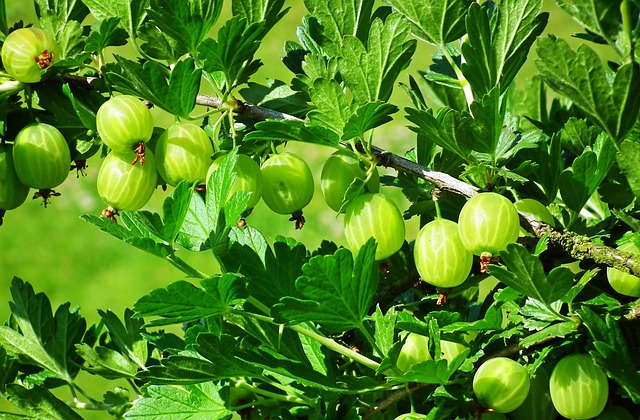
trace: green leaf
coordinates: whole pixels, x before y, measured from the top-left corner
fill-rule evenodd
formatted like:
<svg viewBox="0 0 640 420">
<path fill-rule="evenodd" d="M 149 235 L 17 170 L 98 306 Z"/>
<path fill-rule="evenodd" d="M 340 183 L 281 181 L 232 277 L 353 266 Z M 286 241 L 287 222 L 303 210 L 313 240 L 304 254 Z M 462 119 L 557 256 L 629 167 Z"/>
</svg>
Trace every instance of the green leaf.
<svg viewBox="0 0 640 420">
<path fill-rule="evenodd" d="M 137 372 L 139 367 L 132 361 L 117 351 L 107 347 L 99 346 L 94 348 L 83 343 L 76 346 L 77 353 L 84 359 L 85 363 L 84 369 L 93 374 L 98 375 L 107 379 L 135 378 Z"/>
<path fill-rule="evenodd" d="M 81 342 L 86 329 L 86 321 L 75 311 L 69 312 L 70 303 L 61 304 L 53 315 L 49 298 L 41 293 L 36 294 L 31 285 L 14 276 L 11 287 L 11 295 L 13 300 L 9 305 L 19 331 L 5 326 L 0 326 L 0 344 L 9 355 L 48 370 L 54 375 L 68 383 L 72 383 L 72 378 L 77 371 L 77 367 L 69 362 L 77 363 L 74 359 L 74 348 L 76 344 Z"/>
<path fill-rule="evenodd" d="M 229 304 L 235 299 L 246 297 L 246 285 L 243 277 L 231 273 L 221 274 L 202 281 L 202 289 L 186 281 L 175 282 L 164 289 L 157 289 L 139 299 L 134 306 L 135 316 L 139 318 L 146 317 L 161 317 L 148 323 L 149 326 L 158 326 L 189 322 L 222 314 L 229 311 Z"/>
<path fill-rule="evenodd" d="M 219 17 L 222 9 L 223 0 L 185 0 L 177 2 L 169 0 L 150 0 L 149 8 L 146 10 L 153 23 L 165 34 L 176 40 L 180 54 L 189 53 L 194 56 L 199 46 Z"/>
<path fill-rule="evenodd" d="M 622 19 L 620 7 L 622 2 L 621 0 L 557 0 L 556 2 L 559 7 L 570 15 L 584 28 L 591 33 L 599 35 L 611 43 L 622 29 Z"/>
<path fill-rule="evenodd" d="M 256 130 L 251 132 L 245 136 L 244 141 L 297 141 L 338 148 L 340 137 L 334 132 L 327 128 L 317 125 L 308 124 L 302 121 L 290 120 L 269 120 L 256 124 Z"/>
<path fill-rule="evenodd" d="M 578 323 L 570 321 L 555 323 L 535 333 L 529 335 L 520 341 L 519 344 L 521 347 L 526 348 L 540 343 L 551 338 L 564 337 L 573 333 L 578 330 L 579 325 Z"/>
<path fill-rule="evenodd" d="M 374 1 L 369 0 L 305 0 L 304 3 L 310 14 L 320 23 L 322 32 L 322 47 L 326 52 L 330 56 L 340 55 L 343 40 L 346 35 L 356 36 L 363 41 L 367 39 L 368 33 L 371 26 L 371 13 Z"/>
<path fill-rule="evenodd" d="M 208 420 L 225 419 L 233 414 L 225 406 L 225 402 L 220 396 L 218 386 L 212 382 L 206 382 L 201 384 L 187 385 L 181 387 L 152 385 L 146 388 L 144 397 L 136 401 L 132 409 L 125 414 L 126 419 L 151 418 L 161 420 Z"/>
<path fill-rule="evenodd" d="M 114 17 L 120 19 L 120 25 L 128 32 L 131 37 L 135 37 L 138 29 L 146 17 L 146 10 L 149 5 L 149 0 L 81 0 L 89 9 L 92 15 L 99 20 L 103 20 Z"/>
<path fill-rule="evenodd" d="M 196 97 L 199 92 L 202 69 L 195 68 L 195 61 L 191 58 L 187 58 L 177 63 L 172 70 L 168 80 L 165 76 L 168 70 L 156 62 L 149 61 L 142 65 L 114 54 L 117 63 L 111 63 L 105 66 L 105 73 L 110 82 L 123 93 L 141 97 L 172 114 L 182 117 L 187 118 L 195 105 Z"/>
<path fill-rule="evenodd" d="M 431 110 L 422 111 L 417 109 L 407 108 L 406 110 L 407 114 L 406 118 L 415 125 L 408 128 L 417 133 L 419 137 L 426 139 L 457 155 L 466 162 L 473 161 L 470 157 L 473 145 L 473 137 L 471 133 L 469 117 L 468 114 L 455 111 L 451 109 L 444 108 L 438 112 L 437 117 L 433 115 Z"/>
<path fill-rule="evenodd" d="M 81 0 L 34 0 L 34 4 L 40 27 L 53 34 L 60 51 L 60 58 L 66 58 L 80 51 L 84 36 L 81 24 L 90 11 Z"/>
<path fill-rule="evenodd" d="M 416 382 L 428 384 L 447 384 L 452 373 L 447 366 L 447 360 L 441 359 L 437 361 L 433 360 L 428 360 L 414 364 L 401 376 L 390 376 L 390 379 L 395 381 L 404 383 L 411 382 Z"/>
<path fill-rule="evenodd" d="M 101 53 L 106 47 L 113 46 L 119 46 L 126 45 L 128 37 L 128 35 L 126 31 L 118 26 L 119 22 L 119 18 L 113 17 L 104 20 L 95 24 L 85 42 L 85 51 L 95 53 Z"/>
<path fill-rule="evenodd" d="M 635 62 L 620 66 L 615 74 L 605 67 L 597 53 L 583 43 L 574 52 L 565 41 L 551 37 L 538 39 L 537 53 L 539 57 L 536 64 L 545 81 L 552 89 L 568 98 L 586 114 L 592 122 L 605 131 L 617 143 L 621 142 L 635 123 L 640 109 L 640 97 L 634 93 L 640 91 L 640 65 Z"/>
<path fill-rule="evenodd" d="M 398 108 L 394 105 L 382 102 L 366 103 L 358 108 L 354 114 L 349 119 L 345 125 L 342 140 L 347 141 L 354 138 L 363 139 L 366 132 L 393 120 L 391 115 L 397 112 Z"/>
<path fill-rule="evenodd" d="M 82 418 L 71 408 L 65 403 L 57 398 L 46 388 L 38 386 L 29 389 L 17 384 L 8 384 L 6 388 L 6 398 L 12 403 L 26 412 L 34 418 L 45 420 L 82 420 Z"/>
<path fill-rule="evenodd" d="M 384 24 L 379 18 L 373 22 L 366 45 L 361 40 L 354 36 L 346 36 L 343 41 L 344 45 L 341 50 L 342 59 L 338 63 L 340 71 L 346 85 L 351 92 L 356 102 L 361 105 L 369 102 L 386 101 L 390 98 L 398 75 L 408 66 L 416 48 L 416 41 L 408 39 L 410 34 L 410 28 L 405 19 L 399 13 L 388 16 Z"/>
<path fill-rule="evenodd" d="M 524 246 L 514 243 L 507 245 L 506 251 L 501 251 L 500 255 L 506 267 L 495 265 L 489 265 L 489 273 L 508 286 L 527 296 L 542 302 L 548 307 L 551 303 L 560 299 L 573 285 L 573 274 L 569 269 L 562 267 L 556 267 L 546 276 L 541 260 L 537 257 L 530 254 Z"/>
<path fill-rule="evenodd" d="M 339 83 L 334 80 L 320 79 L 316 79 L 309 87 L 309 95 L 311 100 L 317 109 L 313 110 L 308 113 L 309 123 L 327 128 L 335 132 L 338 136 L 342 135 L 345 124 L 356 108 L 347 97 Z"/>
<path fill-rule="evenodd" d="M 362 327 L 362 323 L 370 308 L 378 283 L 379 273 L 374 259 L 376 246 L 372 238 L 362 247 L 354 261 L 350 251 L 341 248 L 332 255 L 312 257 L 302 268 L 304 275 L 296 280 L 296 287 L 305 299 L 299 299 L 287 296 L 283 297 L 273 309 L 275 319 L 283 322 L 298 323 L 308 321 L 316 322 L 331 331 L 340 332 Z"/>
<path fill-rule="evenodd" d="M 288 84 L 282 81 L 269 79 L 264 86 L 250 81 L 247 88 L 240 89 L 239 94 L 248 102 L 270 109 L 296 116 L 303 117 L 313 108 L 308 104 L 309 98 L 304 93 L 293 90 Z"/>
<path fill-rule="evenodd" d="M 625 175 L 631 189 L 636 198 L 640 198 L 640 165 L 637 164 L 640 162 L 640 143 L 630 140 L 624 140 L 620 146 L 620 151 L 617 155 L 617 161 L 623 174 Z"/>
<path fill-rule="evenodd" d="M 266 23 L 265 30 L 268 31 L 288 12 L 289 8 L 282 10 L 284 4 L 284 0 L 244 0 L 246 1 L 232 2 L 232 12 L 233 16 L 238 16 L 245 19 L 250 24 L 256 23 L 264 21 Z"/>
<path fill-rule="evenodd" d="M 593 150 L 586 150 L 577 158 L 574 161 L 571 168 L 562 172 L 559 181 L 559 189 L 565 204 L 573 211 L 580 212 L 586 203 L 590 198 L 607 175 L 612 166 L 615 161 L 616 155 L 615 144 L 604 134 L 599 136 L 594 146 Z"/>
<path fill-rule="evenodd" d="M 533 42 L 542 32 L 547 24 L 548 13 L 540 13 L 542 6 L 542 0 L 508 0 L 497 3 L 490 20 L 488 9 L 476 3 L 472 3 L 466 18 L 466 25 L 468 37 L 462 46 L 462 53 L 466 61 L 460 68 L 468 81 L 476 98 L 482 97 L 498 85 L 501 93 L 505 92 L 526 60 L 530 48 Z"/>
<path fill-rule="evenodd" d="M 100 316 L 109 333 L 111 340 L 122 354 L 135 363 L 139 367 L 144 369 L 149 355 L 146 341 L 142 338 L 141 333 L 144 323 L 141 319 L 134 319 L 134 313 L 131 309 L 127 308 L 124 313 L 124 325 L 113 312 L 98 310 Z"/>
<path fill-rule="evenodd" d="M 583 307 L 577 312 L 588 329 L 595 349 L 589 352 L 597 363 L 606 370 L 607 374 L 613 379 L 624 389 L 635 404 L 640 403 L 640 383 L 638 379 L 639 372 L 636 367 L 633 356 L 618 323 L 611 314 L 606 314 L 604 320 L 597 314 L 587 307 Z"/>
<path fill-rule="evenodd" d="M 158 215 L 147 212 L 120 212 L 122 224 L 116 223 L 104 217 L 99 217 L 91 215 L 81 215 L 82 219 L 98 227 L 101 231 L 109 234 L 135 247 L 158 257 L 164 258 L 172 254 L 174 250 L 171 245 L 160 238 L 159 233 L 161 222 Z M 155 227 L 153 222 L 155 219 L 156 222 Z"/>
<path fill-rule="evenodd" d="M 377 346 L 383 354 L 379 355 L 381 358 L 388 355 L 389 352 L 393 346 L 395 341 L 394 337 L 396 324 L 397 314 L 393 309 L 388 310 L 386 314 L 383 314 L 379 306 L 371 317 L 374 322 L 375 328 L 374 338 Z"/>
<path fill-rule="evenodd" d="M 413 34 L 424 41 L 440 47 L 459 39 L 466 33 L 465 28 L 465 19 L 467 11 L 473 0 L 441 0 L 437 1 L 411 0 L 386 0 L 384 1 L 407 18 L 412 25 Z"/>
<path fill-rule="evenodd" d="M 5 0 L 0 0 L 0 32 L 6 36 L 9 32 L 7 18 Z"/>
<path fill-rule="evenodd" d="M 231 190 L 235 177 L 235 169 L 237 162 L 237 149 L 233 149 L 222 162 L 217 170 L 212 173 L 208 182 L 204 201 L 199 194 L 192 194 L 189 206 L 177 240 L 179 244 L 190 250 L 202 251 L 210 248 L 217 254 L 225 254 L 229 231 L 241 218 L 249 198 L 249 193 L 237 192 L 231 195 Z"/>
<path fill-rule="evenodd" d="M 198 57 L 203 63 L 204 70 L 209 73 L 214 73 L 218 72 L 224 75 L 224 84 L 216 87 L 221 92 L 230 92 L 234 88 L 246 82 L 250 76 L 256 72 L 261 65 L 261 61 L 253 59 L 264 33 L 264 22 L 248 24 L 246 20 L 235 17 L 226 22 L 224 26 L 218 31 L 217 40 L 206 38 L 198 47 Z"/>
<path fill-rule="evenodd" d="M 302 297 L 301 293 L 296 289 L 295 280 L 303 274 L 302 268 L 309 258 L 308 252 L 303 244 L 280 237 L 276 238 L 272 249 L 268 245 L 261 233 L 253 228 L 241 230 L 234 230 L 228 253 L 220 258 L 227 270 L 239 273 L 246 277 L 250 287 L 251 295 L 269 307 L 273 306 L 283 297 Z"/>
</svg>

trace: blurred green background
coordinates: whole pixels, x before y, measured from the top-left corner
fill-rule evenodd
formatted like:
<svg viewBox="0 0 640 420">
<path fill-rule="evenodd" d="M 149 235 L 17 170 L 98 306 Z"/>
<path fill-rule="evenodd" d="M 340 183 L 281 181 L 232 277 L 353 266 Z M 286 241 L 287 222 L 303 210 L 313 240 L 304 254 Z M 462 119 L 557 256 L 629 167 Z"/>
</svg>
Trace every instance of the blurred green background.
<svg viewBox="0 0 640 420">
<path fill-rule="evenodd" d="M 54 199 L 46 209 L 39 200 L 29 200 L 19 208 L 8 212 L 0 231 L 0 320 L 6 320 L 9 314 L 9 288 L 13 275 L 31 283 L 37 292 L 44 292 L 50 297 L 54 308 L 67 301 L 79 308 L 90 324 L 98 320 L 97 309 L 109 309 L 120 315 L 144 294 L 182 278 L 181 272 L 159 258 L 144 253 L 105 234 L 79 218 L 83 214 L 99 215 L 104 206 L 96 192 L 95 179 L 100 163 L 98 156 L 89 160 L 88 176 L 76 178 L 74 171 L 62 186 L 56 189 L 63 195 Z M 343 245 L 342 217 L 336 217 L 323 201 L 318 182 L 322 164 L 332 149 L 290 144 L 286 148 L 304 155 L 316 177 L 316 190 L 313 202 L 304 210 L 308 222 L 301 231 L 296 231 L 287 217 L 273 214 L 261 202 L 246 222 L 263 231 L 269 240 L 278 235 L 294 237 L 314 250 L 324 238 Z M 270 77 L 289 82 L 293 76 L 281 62 L 284 41 L 296 39 L 296 28 L 305 12 L 302 0 L 290 1 L 286 3 L 293 8 L 267 37 L 257 55 L 265 64 L 253 80 L 262 84 Z M 399 111 L 393 122 L 376 131 L 375 144 L 401 154 L 414 146 L 414 137 Z M 577 25 L 550 0 L 545 0 L 545 10 L 552 12 L 547 31 L 565 39 L 578 30 Z M 22 18 L 26 22 L 36 22 L 33 5 L 27 1 L 9 1 L 7 5 L 9 25 Z M 217 268 L 209 252 L 197 253 L 181 250 L 179 254 L 199 270 L 208 273 L 215 273 Z M 426 69 L 431 63 L 432 48 L 421 42 L 408 71 L 416 78 L 418 69 Z M 170 192 L 158 191 L 146 209 L 159 212 L 162 201 Z M 404 211 L 408 204 L 397 190 L 383 186 L 383 192 L 390 194 Z M 391 101 L 402 108 L 409 103 L 403 92 L 397 87 Z M 517 81 L 521 81 L 534 74 L 533 53 Z M 419 227 L 415 218 L 407 222 L 407 240 L 413 239 Z M 157 125 L 165 127 L 173 120 L 161 111 L 155 110 Z M 97 392 L 105 392 L 100 380 L 90 379 L 91 385 Z M 227 1 L 220 22 L 230 15 L 231 2 Z M 406 82 L 409 78 L 405 72 L 399 81 Z M 100 415 L 85 418 L 109 418 Z M 0 411 L 6 409 L 0 400 Z M 381 173 L 394 173 L 382 169 Z"/>
</svg>

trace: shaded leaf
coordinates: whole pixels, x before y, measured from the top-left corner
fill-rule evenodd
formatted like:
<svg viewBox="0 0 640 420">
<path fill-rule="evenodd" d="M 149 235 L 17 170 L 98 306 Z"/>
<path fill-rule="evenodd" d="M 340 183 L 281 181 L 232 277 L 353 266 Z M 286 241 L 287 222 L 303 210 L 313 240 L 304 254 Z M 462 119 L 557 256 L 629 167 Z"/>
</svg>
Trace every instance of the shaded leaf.
<svg viewBox="0 0 640 420">
<path fill-rule="evenodd" d="M 106 47 L 113 46 L 119 46 L 126 45 L 129 36 L 125 30 L 118 26 L 120 18 L 112 17 L 95 24 L 85 42 L 85 51 L 95 53 L 101 53 Z"/>
<path fill-rule="evenodd" d="M 9 401 L 35 418 L 45 420 L 68 420 L 83 419 L 74 410 L 65 403 L 54 396 L 48 389 L 38 386 L 29 389 L 17 384 L 8 384 L 6 388 L 6 396 Z"/>
<path fill-rule="evenodd" d="M 340 138 L 336 133 L 327 128 L 316 125 L 306 124 L 305 122 L 292 120 L 269 120 L 256 124 L 256 130 L 245 136 L 244 140 L 249 141 L 297 141 L 338 148 Z"/>
</svg>

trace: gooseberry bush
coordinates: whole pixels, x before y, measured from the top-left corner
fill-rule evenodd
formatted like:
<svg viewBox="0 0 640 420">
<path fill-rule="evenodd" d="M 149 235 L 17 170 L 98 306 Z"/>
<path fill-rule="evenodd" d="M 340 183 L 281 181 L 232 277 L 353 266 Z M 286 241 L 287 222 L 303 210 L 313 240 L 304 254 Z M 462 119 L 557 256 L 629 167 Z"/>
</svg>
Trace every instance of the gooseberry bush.
<svg viewBox="0 0 640 420">
<path fill-rule="evenodd" d="M 106 207 L 104 213 L 80 216 L 101 231 L 178 267 L 184 277 L 167 279 L 167 286 L 134 298 L 123 315 L 101 309 L 99 323 L 91 326 L 71 302 L 55 307 L 25 279 L 13 278 L 9 295 L 11 316 L 0 328 L 0 394 L 16 407 L 1 418 L 76 419 L 93 409 L 123 418 L 444 419 L 593 417 L 610 410 L 625 410 L 637 418 L 640 411 L 640 305 L 635 280 L 640 274 L 640 223 L 636 198 L 640 198 L 640 70 L 639 63 L 640 3 L 636 0 L 558 0 L 543 7 L 543 0 L 307 0 L 286 6 L 284 0 L 243 0 L 230 2 L 229 17 L 221 20 L 224 0 L 35 0 L 37 22 L 7 22 L 4 0 L 0 0 L 2 74 L 0 78 L 0 212 L 6 219 L 33 191 L 52 205 L 66 198 L 54 190 L 62 183 L 85 182 L 82 172 L 97 170 L 97 190 Z M 291 230 L 317 221 L 305 207 L 321 191 L 345 233 L 347 248 L 326 240 L 314 250 L 282 233 L 272 240 L 251 225 L 263 210 L 292 218 Z M 283 45 L 282 61 L 290 73 L 267 81 L 256 78 L 262 41 L 291 9 L 306 8 L 296 36 Z M 571 43 L 554 35 L 549 14 L 567 14 L 582 28 Z M 180 257 L 187 252 L 208 252 L 219 271 L 202 273 Z M 93 396 L 77 380 L 80 371 L 105 379 L 105 393 Z M 335 153 L 320 175 L 312 172 L 306 161 L 321 147 Z M 165 110 L 175 121 L 160 126 L 148 108 Z M 154 194 L 164 195 L 159 213 L 144 208 Z M 406 127 L 385 138 L 385 127 L 399 119 Z M 415 53 L 422 42 L 437 51 L 430 59 Z M 290 153 L 290 142 L 304 142 L 309 154 Z M 530 77 L 517 78 L 528 59 L 535 62 Z M 404 224 L 419 219 L 418 239 Z M 394 103 L 398 93 L 408 98 L 406 108 Z M 261 198 L 269 207 L 254 208 Z"/>
</svg>

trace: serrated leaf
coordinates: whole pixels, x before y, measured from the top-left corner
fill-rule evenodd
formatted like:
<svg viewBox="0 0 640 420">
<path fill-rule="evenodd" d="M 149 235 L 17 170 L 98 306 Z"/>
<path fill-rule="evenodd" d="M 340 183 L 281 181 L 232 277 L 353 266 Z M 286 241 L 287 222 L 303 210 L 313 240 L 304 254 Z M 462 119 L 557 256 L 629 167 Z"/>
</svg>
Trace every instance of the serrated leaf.
<svg viewBox="0 0 640 420">
<path fill-rule="evenodd" d="M 173 253 L 173 249 L 171 245 L 160 239 L 158 235 L 154 233 L 155 228 L 148 223 L 152 214 L 148 213 L 120 212 L 122 225 L 114 222 L 106 218 L 86 214 L 81 216 L 83 220 L 97 226 L 101 231 L 109 234 L 131 245 L 144 251 L 162 258 L 165 258 Z"/>
<path fill-rule="evenodd" d="M 189 208 L 189 205 L 194 191 L 191 187 L 188 182 L 184 181 L 177 185 L 172 194 L 163 201 L 163 219 L 162 236 L 168 243 L 173 243 L 179 233 Z"/>
<path fill-rule="evenodd" d="M 104 96 L 93 91 L 88 91 L 85 89 L 74 89 L 68 84 L 63 84 L 62 89 L 63 93 L 69 100 L 78 118 L 85 128 L 92 131 L 97 132 L 96 117 L 97 111 L 105 101 Z M 60 102 L 56 102 L 57 106 L 60 106 Z"/>
<path fill-rule="evenodd" d="M 83 343 L 76 346 L 76 351 L 84 360 L 86 364 L 83 368 L 93 374 L 98 375 L 107 379 L 134 378 L 139 368 L 135 363 L 117 351 L 109 348 L 100 346 L 93 348 Z"/>
<path fill-rule="evenodd" d="M 124 325 L 113 312 L 98 310 L 100 316 L 109 333 L 110 338 L 123 355 L 133 362 L 140 368 L 145 368 L 148 356 L 148 350 L 146 341 L 142 338 L 141 333 L 144 324 L 143 320 L 134 318 L 134 313 L 131 309 L 127 308 L 124 313 Z"/>
<path fill-rule="evenodd" d="M 361 105 L 369 102 L 386 101 L 390 98 L 396 80 L 400 72 L 407 67 L 416 48 L 416 40 L 408 40 L 410 33 L 410 28 L 405 18 L 398 14 L 389 15 L 384 23 L 378 19 L 373 22 L 366 44 L 354 36 L 348 36 L 344 38 L 341 53 L 342 58 L 338 63 L 340 71 L 346 85 L 351 92 L 357 104 Z"/>
<path fill-rule="evenodd" d="M 86 329 L 86 321 L 75 311 L 69 312 L 70 303 L 61 304 L 53 315 L 50 300 L 42 293 L 36 294 L 31 285 L 14 276 L 11 287 L 11 295 L 13 300 L 10 304 L 11 311 L 20 331 L 4 326 L 0 326 L 0 344 L 8 354 L 50 371 L 54 375 L 71 384 L 73 375 L 77 372 L 77 367 L 69 364 L 74 358 L 74 345 L 81 342 Z"/>
<path fill-rule="evenodd" d="M 235 17 L 226 22 L 224 26 L 218 31 L 217 40 L 210 38 L 205 39 L 198 47 L 198 58 L 203 61 L 203 67 L 205 71 L 212 74 L 218 72 L 224 75 L 224 83 L 215 87 L 221 92 L 228 92 L 237 86 L 245 83 L 252 74 L 256 72 L 261 65 L 260 60 L 254 60 L 253 58 L 265 33 L 264 28 L 265 22 L 247 24 L 246 20 Z"/>
<path fill-rule="evenodd" d="M 580 212 L 590 198 L 607 175 L 612 166 L 615 161 L 616 153 L 616 148 L 612 141 L 605 135 L 600 135 L 597 140 L 593 150 L 586 150 L 577 158 L 574 161 L 571 168 L 562 172 L 559 181 L 559 187 L 564 203 L 573 211 Z"/>
<path fill-rule="evenodd" d="M 424 41 L 432 44 L 441 47 L 458 39 L 465 34 L 465 17 L 472 0 L 452 0 L 432 1 L 426 2 L 423 0 L 386 0 L 384 1 L 407 18 L 413 27 L 412 33 Z"/>
<path fill-rule="evenodd" d="M 309 260 L 308 252 L 304 245 L 296 242 L 289 242 L 279 236 L 273 244 L 273 248 L 269 247 L 266 241 L 260 232 L 251 228 L 242 230 L 234 230 L 228 253 L 221 257 L 222 264 L 229 270 L 243 274 L 251 286 L 251 295 L 269 307 L 274 306 L 283 296 L 297 297 L 302 296 L 295 286 L 296 279 L 303 274 L 302 267 Z"/>
<path fill-rule="evenodd" d="M 428 384 L 447 384 L 452 373 L 447 366 L 447 361 L 443 359 L 437 361 L 433 360 L 428 360 L 414 364 L 401 376 L 390 376 L 390 379 L 395 381 L 404 383 L 411 382 L 416 382 Z"/>
<path fill-rule="evenodd" d="M 573 285 L 573 274 L 569 269 L 562 267 L 556 267 L 546 276 L 540 259 L 532 255 L 520 244 L 513 243 L 506 246 L 506 250 L 500 252 L 500 256 L 506 266 L 489 265 L 489 273 L 508 286 L 527 296 L 544 303 L 548 308 L 551 303 L 560 299 Z"/>
<path fill-rule="evenodd" d="M 92 28 L 91 32 L 85 41 L 85 51 L 95 53 L 101 53 L 106 47 L 113 46 L 119 46 L 126 45 L 128 37 L 127 31 L 118 26 L 120 18 L 115 17 L 111 17 L 95 24 Z"/>
<path fill-rule="evenodd" d="M 536 64 L 545 81 L 552 89 L 568 98 L 586 114 L 592 122 L 602 129 L 616 142 L 621 142 L 635 123 L 640 109 L 640 97 L 634 93 L 640 90 L 640 65 L 635 62 L 620 66 L 615 74 L 605 67 L 597 53 L 583 43 L 574 51 L 565 41 L 551 37 L 539 39 L 537 50 L 539 58 Z"/>
<path fill-rule="evenodd" d="M 371 13 L 374 1 L 368 0 L 305 0 L 304 3 L 310 14 L 320 23 L 322 32 L 322 48 L 331 56 L 340 54 L 343 39 L 345 35 L 357 36 L 361 40 L 367 39 L 369 29 L 371 25 Z"/>
<path fill-rule="evenodd" d="M 382 353 L 381 357 L 387 356 L 394 344 L 394 338 L 397 316 L 397 314 L 394 309 L 388 310 L 386 314 L 383 314 L 379 306 L 371 317 L 371 319 L 375 326 L 375 331 L 374 336 L 376 344 Z"/>
<path fill-rule="evenodd" d="M 202 288 L 198 288 L 189 282 L 183 281 L 174 282 L 165 289 L 157 289 L 139 299 L 134 305 L 135 316 L 139 318 L 146 317 L 161 317 L 146 323 L 150 326 L 158 326 L 189 322 L 222 314 L 229 311 L 229 304 L 234 300 L 246 296 L 246 288 L 244 278 L 232 273 L 221 274 L 202 281 Z"/>
<path fill-rule="evenodd" d="M 265 30 L 268 31 L 288 12 L 289 8 L 282 10 L 284 4 L 284 0 L 247 0 L 249 1 L 233 2 L 232 5 L 232 14 L 245 19 L 250 24 L 264 21 L 266 23 Z"/>
<path fill-rule="evenodd" d="M 391 115 L 398 111 L 397 106 L 387 103 L 379 102 L 368 103 L 360 106 L 346 122 L 342 136 L 342 140 L 347 141 L 351 139 L 358 138 L 363 139 L 366 132 L 393 120 Z"/>
<path fill-rule="evenodd" d="M 520 340 L 519 345 L 525 348 L 532 346 L 549 339 L 559 337 L 564 337 L 577 331 L 579 324 L 571 321 L 567 321 L 565 322 L 555 323 L 535 333 L 528 335 L 525 339 Z"/>
<path fill-rule="evenodd" d="M 620 151 L 617 155 L 617 161 L 620 167 L 621 172 L 624 174 L 632 191 L 636 198 L 640 198 L 640 165 L 637 164 L 640 162 L 640 143 L 630 140 L 624 140 L 620 146 Z"/>
<path fill-rule="evenodd" d="M 378 284 L 379 276 L 374 257 L 376 246 L 374 240 L 370 239 L 360 250 L 354 262 L 351 252 L 345 249 L 340 249 L 330 256 L 317 256 L 310 259 L 302 268 L 303 275 L 296 280 L 296 288 L 305 299 L 301 299 L 285 296 L 273 307 L 274 318 L 283 322 L 298 323 L 308 321 L 316 322 L 331 331 L 340 332 L 355 328 L 361 328 L 370 307 Z"/>
<path fill-rule="evenodd" d="M 302 121 L 290 120 L 269 120 L 256 124 L 256 130 L 251 132 L 245 136 L 244 141 L 294 141 L 305 142 L 337 148 L 339 144 L 340 137 L 334 132 L 327 128 L 321 126 L 308 124 Z"/>
<path fill-rule="evenodd" d="M 606 314 L 604 320 L 588 307 L 583 307 L 577 312 L 588 329 L 596 350 L 589 351 L 598 364 L 606 370 L 608 375 L 616 381 L 627 393 L 634 403 L 640 403 L 640 382 L 638 378 L 639 373 L 636 367 L 628 345 L 618 323 L 611 314 Z"/>
<path fill-rule="evenodd" d="M 194 56 L 199 46 L 219 17 L 222 9 L 223 0 L 186 0 L 177 2 L 169 0 L 151 0 L 147 12 L 152 21 L 161 31 L 175 40 L 182 54 L 189 53 Z"/>
<path fill-rule="evenodd" d="M 92 15 L 99 20 L 103 20 L 114 17 L 120 19 L 121 26 L 128 32 L 130 36 L 135 37 L 138 29 L 141 24 L 146 17 L 146 10 L 149 5 L 149 0 L 81 0 L 89 9 Z"/>
<path fill-rule="evenodd" d="M 434 116 L 431 110 L 422 111 L 417 109 L 407 108 L 406 110 L 407 114 L 406 118 L 416 126 L 409 126 L 409 129 L 417 133 L 421 137 L 430 141 L 455 154 L 466 162 L 469 162 L 473 144 L 473 137 L 471 133 L 469 118 L 467 114 L 444 108 L 439 112 L 437 116 Z"/>
<path fill-rule="evenodd" d="M 584 28 L 588 31 L 601 36 L 611 42 L 618 34 L 622 29 L 622 19 L 620 5 L 622 0 L 557 0 L 557 5 L 563 10 L 569 14 Z"/>
<path fill-rule="evenodd" d="M 316 126 L 320 126 L 331 130 L 339 136 L 341 136 L 346 122 L 353 113 L 355 108 L 351 101 L 344 92 L 338 81 L 325 79 L 316 79 L 309 87 L 308 91 L 311 100 L 316 108 L 308 113 L 309 123 Z"/>
<path fill-rule="evenodd" d="M 125 413 L 125 419 L 151 418 L 161 420 L 212 420 L 228 418 L 233 413 L 225 407 L 225 402 L 219 394 L 219 387 L 214 382 L 206 382 L 201 384 L 187 385 L 182 387 L 151 385 L 145 389 L 145 396 L 135 402 L 133 408 Z"/>
<path fill-rule="evenodd" d="M 81 51 L 84 40 L 83 29 L 81 25 L 89 11 L 85 5 L 79 0 L 35 0 L 34 2 L 36 13 L 40 26 L 54 36 L 59 49 L 60 58 L 67 58 Z"/>
<path fill-rule="evenodd" d="M 488 9 L 474 2 L 470 7 L 466 20 L 466 25 L 468 37 L 462 46 L 462 53 L 466 61 L 461 67 L 462 71 L 472 88 L 475 97 L 481 97 L 497 86 L 501 93 L 505 92 L 526 60 L 530 47 L 537 36 L 541 34 L 547 23 L 549 13 L 541 13 L 542 0 L 506 0 L 497 4 L 490 19 Z"/>
<path fill-rule="evenodd" d="M 17 384 L 8 384 L 6 388 L 6 397 L 9 401 L 35 418 L 45 420 L 82 420 L 82 418 L 71 408 L 65 403 L 54 396 L 48 389 L 38 386 L 29 389 Z"/>
<path fill-rule="evenodd" d="M 238 356 L 247 363 L 278 375 L 282 375 L 302 385 L 320 389 L 327 391 L 340 391 L 341 389 L 337 387 L 335 378 L 326 376 L 314 370 L 307 365 L 299 361 L 288 358 L 276 351 L 265 347 L 260 347 L 257 351 L 244 353 Z"/>
<path fill-rule="evenodd" d="M 261 85 L 250 81 L 247 88 L 240 89 L 239 93 L 248 102 L 270 109 L 296 116 L 303 117 L 312 107 L 308 104 L 309 98 L 304 93 L 293 90 L 288 84 L 282 81 L 269 79 L 266 85 Z"/>
<path fill-rule="evenodd" d="M 195 61 L 191 58 L 187 58 L 178 62 L 171 71 L 167 81 L 166 74 L 166 69 L 156 62 L 148 61 L 142 65 L 114 54 L 117 63 L 110 63 L 105 66 L 105 73 L 110 82 L 123 93 L 141 97 L 149 101 L 155 105 L 177 116 L 187 118 L 195 105 L 196 97 L 199 91 L 202 70 L 195 67 Z"/>
</svg>

